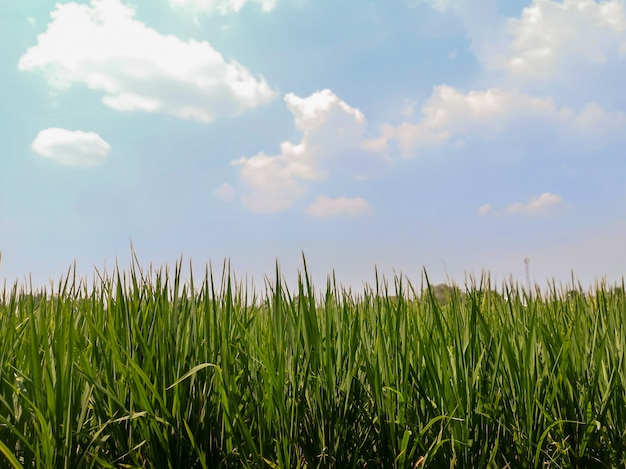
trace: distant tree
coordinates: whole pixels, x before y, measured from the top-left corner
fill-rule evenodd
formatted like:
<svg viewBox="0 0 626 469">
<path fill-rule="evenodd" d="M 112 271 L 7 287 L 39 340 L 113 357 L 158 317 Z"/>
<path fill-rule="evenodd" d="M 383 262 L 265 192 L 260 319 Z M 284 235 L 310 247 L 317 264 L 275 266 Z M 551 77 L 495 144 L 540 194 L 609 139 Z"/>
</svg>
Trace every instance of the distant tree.
<svg viewBox="0 0 626 469">
<path fill-rule="evenodd" d="M 453 286 L 446 284 L 442 283 L 429 287 L 432 294 L 439 305 L 445 305 L 449 303 L 454 296 L 462 296 L 461 290 L 457 286 Z M 428 289 L 425 289 L 422 296 L 430 294 L 429 293 Z"/>
</svg>

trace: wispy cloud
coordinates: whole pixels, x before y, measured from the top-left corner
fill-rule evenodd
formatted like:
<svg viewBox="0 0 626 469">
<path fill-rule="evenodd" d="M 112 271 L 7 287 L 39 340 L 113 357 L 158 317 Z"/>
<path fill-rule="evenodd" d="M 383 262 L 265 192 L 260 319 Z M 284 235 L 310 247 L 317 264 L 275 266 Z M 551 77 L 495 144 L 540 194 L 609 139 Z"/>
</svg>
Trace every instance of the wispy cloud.
<svg viewBox="0 0 626 469">
<path fill-rule="evenodd" d="M 582 138 L 603 145 L 608 139 L 623 138 L 626 133 L 626 113 L 608 111 L 598 104 L 589 103 L 579 111 L 566 107 L 558 107 L 550 97 L 539 97 L 524 93 L 516 89 L 498 88 L 472 91 L 465 93 L 446 84 L 435 87 L 431 96 L 421 109 L 421 119 L 416 121 L 406 121 L 398 125 L 382 125 L 381 136 L 387 142 L 397 140 L 404 157 L 412 157 L 430 149 L 450 145 L 461 147 L 467 142 L 508 146 L 514 141 L 518 144 L 527 146 L 537 144 L 540 140 L 545 146 L 546 140 L 533 139 L 528 136 L 542 134 L 553 144 L 566 144 L 570 141 L 578 141 Z"/>
<path fill-rule="evenodd" d="M 479 214 L 485 216 L 500 216 L 508 214 L 513 215 L 520 214 L 532 216 L 543 216 L 556 213 L 563 205 L 563 201 L 561 196 L 547 192 L 537 196 L 531 197 L 529 201 L 524 203 L 520 202 L 513 203 L 503 210 L 497 210 L 490 204 L 481 205 L 478 210 Z"/>
<path fill-rule="evenodd" d="M 235 190 L 229 183 L 223 183 L 220 187 L 213 191 L 213 194 L 218 198 L 223 201 L 231 201 L 235 194 Z"/>
<path fill-rule="evenodd" d="M 451 86 L 442 85 L 435 87 L 432 95 L 421 110 L 421 120 L 415 122 L 407 121 L 397 126 L 388 125 L 383 127 L 382 132 L 384 138 L 398 141 L 405 157 L 413 156 L 419 150 L 440 146 L 451 141 L 459 142 L 468 139 L 478 139 L 489 141 L 513 130 L 523 121 L 550 123 L 558 122 L 566 117 L 549 98 L 540 98 L 527 95 L 518 91 L 496 88 L 465 93 Z"/>
<path fill-rule="evenodd" d="M 371 207 L 365 199 L 361 198 L 348 198 L 346 197 L 332 198 L 324 196 L 320 196 L 306 209 L 306 213 L 312 216 L 323 218 L 343 216 L 359 216 L 367 213 L 371 211 Z"/>
<path fill-rule="evenodd" d="M 478 211 L 480 215 L 487 215 L 492 214 L 494 213 L 494 209 L 491 204 L 485 204 L 481 206 L 480 206 L 478 210 Z"/>
<path fill-rule="evenodd" d="M 506 208 L 506 212 L 513 214 L 519 213 L 531 215 L 544 215 L 550 212 L 562 204 L 562 200 L 561 196 L 546 192 L 537 197 L 533 197 L 528 203 L 515 203 Z"/>
<path fill-rule="evenodd" d="M 223 15 L 233 12 L 235 13 L 240 11 L 247 3 L 254 3 L 259 4 L 263 11 L 271 11 L 277 5 L 277 0 L 169 0 L 172 6 L 182 8 L 186 8 L 198 12 L 203 12 L 209 14 L 216 12 Z"/>
<path fill-rule="evenodd" d="M 104 93 L 103 104 L 119 111 L 161 112 L 181 118 L 209 122 L 224 116 L 232 116 L 270 101 L 277 95 L 262 78 L 256 78 L 243 66 L 235 62 L 229 62 L 206 41 L 184 41 L 172 35 L 162 35 L 134 18 L 134 10 L 118 0 L 92 0 L 89 6 L 75 3 L 57 4 L 46 32 L 39 36 L 37 45 L 28 49 L 19 62 L 19 70 L 34 70 L 42 72 L 51 86 L 60 90 L 79 84 Z"/>
<path fill-rule="evenodd" d="M 32 144 L 32 149 L 41 156 L 52 160 L 59 164 L 68 166 L 87 167 L 99 165 L 105 161 L 112 147 L 95 132 L 87 132 L 78 130 L 72 131 L 60 128 L 49 128 L 40 131 Z"/>
</svg>

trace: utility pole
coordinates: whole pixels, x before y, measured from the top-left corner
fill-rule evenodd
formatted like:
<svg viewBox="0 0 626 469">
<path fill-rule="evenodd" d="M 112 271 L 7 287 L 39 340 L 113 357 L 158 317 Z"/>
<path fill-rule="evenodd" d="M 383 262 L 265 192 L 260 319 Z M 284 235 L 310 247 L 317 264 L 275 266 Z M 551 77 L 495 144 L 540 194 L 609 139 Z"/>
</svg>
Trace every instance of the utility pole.
<svg viewBox="0 0 626 469">
<path fill-rule="evenodd" d="M 525 268 L 526 280 L 528 289 L 530 295 L 531 289 L 531 285 L 529 269 L 529 265 L 530 259 L 527 257 L 524 258 Z"/>
</svg>

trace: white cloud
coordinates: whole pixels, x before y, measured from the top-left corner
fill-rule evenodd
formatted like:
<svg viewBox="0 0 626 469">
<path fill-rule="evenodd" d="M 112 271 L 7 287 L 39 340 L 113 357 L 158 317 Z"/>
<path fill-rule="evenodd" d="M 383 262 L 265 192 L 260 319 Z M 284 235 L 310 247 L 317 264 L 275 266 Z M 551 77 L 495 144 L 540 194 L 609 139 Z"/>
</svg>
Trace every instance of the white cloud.
<svg viewBox="0 0 626 469">
<path fill-rule="evenodd" d="M 235 190 L 229 183 L 224 183 L 217 189 L 213 193 L 216 197 L 223 201 L 231 201 L 235 194 Z"/>
<path fill-rule="evenodd" d="M 246 3 L 255 3 L 259 4 L 263 11 L 269 12 L 276 6 L 277 0 L 170 0 L 170 4 L 175 7 L 187 8 L 198 12 L 202 11 L 210 14 L 214 12 L 224 15 L 231 12 L 238 12 L 244 7 Z"/>
<path fill-rule="evenodd" d="M 552 99 L 533 96 L 515 90 L 494 88 L 483 91 L 473 91 L 465 93 L 446 85 L 436 86 L 431 97 L 422 108 L 420 122 L 404 122 L 396 126 L 384 125 L 381 130 L 381 138 L 386 142 L 393 140 L 398 142 L 405 157 L 414 156 L 416 152 L 449 144 L 461 148 L 466 141 L 478 141 L 484 143 L 498 141 L 509 146 L 514 142 L 520 145 L 531 145 L 537 142 L 536 134 L 544 135 L 553 142 L 570 139 L 574 140 L 583 138 L 599 142 L 609 138 L 623 136 L 626 129 L 626 114 L 607 111 L 597 104 L 591 103 L 578 112 L 565 107 L 557 107 Z"/>
<path fill-rule="evenodd" d="M 443 85 L 435 87 L 432 95 L 422 109 L 422 120 L 416 123 L 405 122 L 397 126 L 385 125 L 382 129 L 383 138 L 398 140 L 404 156 L 412 156 L 416 149 L 440 146 L 454 138 L 473 138 L 492 139 L 514 126 L 516 122 L 532 116 L 534 121 L 538 118 L 551 121 L 563 119 L 564 113 L 558 110 L 550 99 L 533 97 L 515 90 L 491 89 L 484 91 L 472 91 L 466 94 L 450 86 Z"/>
<path fill-rule="evenodd" d="M 209 122 L 221 116 L 232 116 L 270 101 L 276 95 L 264 80 L 255 78 L 246 68 L 235 62 L 227 63 L 221 54 L 205 41 L 184 41 L 172 35 L 162 35 L 134 18 L 134 10 L 117 0 L 92 0 L 89 6 L 75 3 L 57 4 L 47 31 L 39 36 L 37 45 L 28 49 L 19 62 L 19 70 L 37 70 L 43 72 L 50 85 L 60 90 L 79 84 L 104 92 L 103 104 L 119 111 L 161 112 L 181 118 Z"/>
<path fill-rule="evenodd" d="M 494 211 L 493 207 L 489 204 L 485 204 L 480 207 L 479 207 L 478 211 L 480 215 L 487 215 L 493 213 Z"/>
<path fill-rule="evenodd" d="M 611 92 L 621 92 L 622 83 L 609 77 L 625 75 L 626 71 L 626 5 L 623 0 L 530 0 L 519 16 L 506 18 L 500 14 L 497 0 L 414 0 L 420 3 L 427 3 L 443 14 L 455 14 L 461 19 L 477 59 L 491 72 L 495 72 L 495 78 L 518 87 L 547 88 L 562 95 L 582 97 L 596 101 L 601 94 L 607 102 L 611 102 Z"/>
<path fill-rule="evenodd" d="M 232 163 L 240 167 L 240 177 L 247 189 L 242 198 L 244 205 L 257 212 L 276 212 L 290 208 L 299 199 L 305 196 L 307 192 L 306 181 L 325 179 L 333 175 L 355 178 L 366 178 L 379 170 L 382 164 L 382 158 L 374 151 L 379 150 L 365 139 L 366 121 L 364 115 L 357 109 L 351 107 L 329 90 L 324 90 L 315 93 L 305 99 L 290 93 L 285 96 L 287 106 L 294 116 L 297 129 L 304 133 L 300 143 L 284 142 L 280 145 L 280 154 L 271 156 L 261 153 L 249 158 L 244 157 Z"/>
<path fill-rule="evenodd" d="M 240 178 L 249 190 L 241 196 L 245 206 L 257 212 L 276 212 L 288 209 L 300 198 L 306 194 L 307 190 L 302 181 L 320 179 L 321 175 L 314 168 L 302 145 L 294 145 L 285 141 L 281 146 L 281 154 L 276 156 L 270 156 L 260 153 L 250 158 L 243 157 L 232 163 L 240 167 Z"/>
<path fill-rule="evenodd" d="M 362 198 L 349 198 L 343 197 L 335 198 L 331 198 L 324 196 L 320 196 L 305 210 L 309 215 L 321 218 L 343 216 L 358 216 L 369 212 L 371 208 L 367 201 Z"/>
<path fill-rule="evenodd" d="M 502 211 L 496 210 L 489 204 L 482 205 L 478 210 L 479 214 L 485 216 L 490 215 L 498 217 L 504 214 L 523 214 L 531 216 L 539 216 L 553 214 L 557 212 L 563 205 L 563 201 L 561 196 L 547 192 L 539 196 L 535 196 L 525 203 L 517 202 L 510 205 Z"/>
<path fill-rule="evenodd" d="M 532 4 L 523 10 L 521 17 L 509 19 L 505 29 L 505 36 L 484 49 L 484 54 L 481 58 L 491 68 L 503 70 L 513 77 L 528 81 L 540 81 L 553 79 L 578 80 L 578 73 L 583 73 L 590 68 L 603 65 L 612 60 L 622 60 L 626 54 L 626 15 L 624 2 L 619 0 L 606 0 L 598 2 L 591 0 L 534 0 Z"/>
<path fill-rule="evenodd" d="M 506 208 L 506 213 L 515 214 L 519 213 L 531 215 L 544 215 L 550 212 L 562 204 L 562 198 L 558 195 L 553 194 L 546 192 L 537 197 L 533 197 L 528 203 L 515 203 Z"/>
<path fill-rule="evenodd" d="M 38 154 L 46 158 L 49 158 L 61 165 L 86 167 L 95 166 L 104 162 L 112 147 L 96 133 L 92 132 L 86 132 L 78 130 L 74 131 L 58 128 L 49 128 L 40 131 L 32 144 L 32 149 Z"/>
</svg>

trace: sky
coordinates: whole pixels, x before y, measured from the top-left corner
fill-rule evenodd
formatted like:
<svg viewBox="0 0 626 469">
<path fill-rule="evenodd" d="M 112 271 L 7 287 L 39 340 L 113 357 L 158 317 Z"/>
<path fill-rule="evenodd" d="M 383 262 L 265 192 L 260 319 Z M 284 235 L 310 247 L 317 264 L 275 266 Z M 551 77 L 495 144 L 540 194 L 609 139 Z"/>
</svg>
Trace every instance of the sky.
<svg viewBox="0 0 626 469">
<path fill-rule="evenodd" d="M 0 3 L 0 260 L 0 279 L 44 285 L 56 281 L 75 263 L 78 275 L 89 277 L 97 270 L 128 266 L 133 252 L 142 266 L 173 266 L 180 258 L 201 275 L 209 262 L 218 272 L 226 259 L 236 275 L 262 287 L 265 276 L 273 277 L 277 261 L 287 282 L 303 269 L 302 254 L 315 283 L 321 287 L 332 272 L 340 284 L 358 290 L 374 281 L 375 273 L 392 279 L 397 273 L 418 284 L 425 269 L 431 282 L 464 281 L 488 271 L 495 284 L 508 279 L 525 283 L 527 261 L 531 282 L 567 284 L 573 277 L 585 287 L 603 279 L 620 283 L 626 268 L 626 2 L 622 0 L 188 0 L 92 0 L 88 1 L 4 0 Z"/>
</svg>

